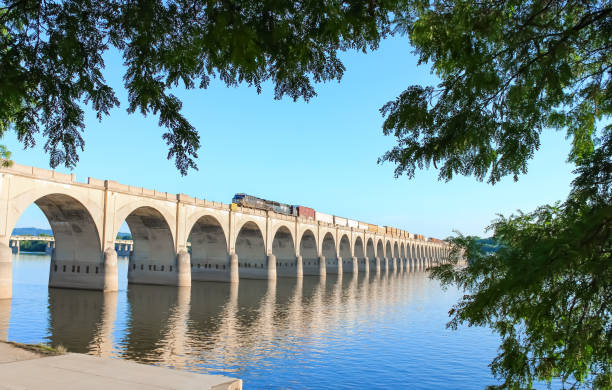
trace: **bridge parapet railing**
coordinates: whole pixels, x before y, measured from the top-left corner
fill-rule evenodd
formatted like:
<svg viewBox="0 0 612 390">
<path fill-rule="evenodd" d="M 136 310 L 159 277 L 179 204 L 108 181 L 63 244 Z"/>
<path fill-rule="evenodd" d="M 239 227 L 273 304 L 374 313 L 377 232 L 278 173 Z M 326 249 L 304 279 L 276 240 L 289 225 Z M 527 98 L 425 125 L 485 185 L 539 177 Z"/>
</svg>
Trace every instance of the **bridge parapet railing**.
<svg viewBox="0 0 612 390">
<path fill-rule="evenodd" d="M 9 167 L 4 167 L 0 168 L 0 171 L 19 174 L 34 177 L 36 178 L 49 179 L 60 182 L 67 183 L 71 183 L 75 182 L 75 174 L 67 174 L 58 172 L 54 170 L 50 170 L 29 166 L 14 163 Z"/>
<path fill-rule="evenodd" d="M 9 240 L 20 241 L 53 241 L 55 240 L 53 236 L 43 236 L 23 235 L 12 235 Z"/>
</svg>

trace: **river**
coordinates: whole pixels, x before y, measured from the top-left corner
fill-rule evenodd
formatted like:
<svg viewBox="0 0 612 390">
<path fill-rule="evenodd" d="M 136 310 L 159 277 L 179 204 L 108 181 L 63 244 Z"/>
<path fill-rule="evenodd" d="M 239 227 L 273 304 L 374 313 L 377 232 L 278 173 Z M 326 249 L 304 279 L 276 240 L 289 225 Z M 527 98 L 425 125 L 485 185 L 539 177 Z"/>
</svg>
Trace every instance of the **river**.
<svg viewBox="0 0 612 390">
<path fill-rule="evenodd" d="M 127 258 L 119 258 L 119 292 L 115 293 L 47 288 L 50 256 L 22 253 L 13 257 L 13 300 L 0 301 L 0 337 L 19 342 L 61 344 L 71 351 L 131 360 L 203 373 L 222 374 L 243 379 L 245 389 L 273 388 L 314 389 L 358 388 L 363 389 L 480 389 L 494 383 L 488 365 L 496 353 L 499 338 L 486 328 L 462 327 L 459 331 L 446 330 L 447 312 L 461 293 L 455 289 L 442 290 L 438 282 L 430 280 L 425 271 L 412 271 L 401 274 L 327 276 L 323 282 L 317 277 L 304 277 L 302 281 L 281 278 L 276 282 L 241 280 L 238 286 L 220 283 L 195 282 L 191 288 L 127 285 Z"/>
</svg>

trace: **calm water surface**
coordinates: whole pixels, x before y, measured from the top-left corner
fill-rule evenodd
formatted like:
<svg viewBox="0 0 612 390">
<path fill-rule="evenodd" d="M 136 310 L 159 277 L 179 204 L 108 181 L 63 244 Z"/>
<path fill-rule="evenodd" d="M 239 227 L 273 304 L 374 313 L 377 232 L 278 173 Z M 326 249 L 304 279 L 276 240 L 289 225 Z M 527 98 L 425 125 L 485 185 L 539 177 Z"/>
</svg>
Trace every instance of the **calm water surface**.
<svg viewBox="0 0 612 390">
<path fill-rule="evenodd" d="M 14 280 L 12 300 L 0 301 L 0 337 L 20 342 L 62 344 L 70 351 L 132 360 L 196 372 L 228 375 L 243 379 L 245 388 L 335 388 L 481 389 L 494 382 L 487 365 L 495 355 L 499 339 L 486 328 L 462 328 L 459 332 L 445 329 L 448 310 L 460 295 L 456 289 L 442 291 L 436 281 L 430 281 L 424 271 L 364 277 L 328 275 L 325 281 L 308 277 L 299 282 L 294 279 L 280 279 L 276 282 L 241 280 L 239 286 L 219 283 L 194 282 L 191 288 L 127 285 L 127 258 L 119 259 L 120 292 L 116 293 L 54 289 L 47 289 L 50 256 L 23 254 L 14 256 L 13 268 Z"/>
</svg>

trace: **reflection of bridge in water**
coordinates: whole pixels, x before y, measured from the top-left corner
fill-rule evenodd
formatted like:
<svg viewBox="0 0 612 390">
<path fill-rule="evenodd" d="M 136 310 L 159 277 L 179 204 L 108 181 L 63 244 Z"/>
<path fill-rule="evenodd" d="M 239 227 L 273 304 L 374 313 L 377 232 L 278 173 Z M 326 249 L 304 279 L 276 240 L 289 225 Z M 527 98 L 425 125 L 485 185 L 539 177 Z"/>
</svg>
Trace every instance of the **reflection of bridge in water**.
<svg viewBox="0 0 612 390">
<path fill-rule="evenodd" d="M 133 241 L 129 254 L 128 281 L 132 284 L 187 286 L 193 281 L 215 281 L 236 282 L 240 279 L 256 279 L 275 280 L 277 276 L 301 278 L 305 275 L 349 274 L 394 272 L 444 261 L 449 253 L 449 245 L 439 240 L 418 238 L 413 234 L 400 233 L 386 234 L 260 210 L 241 208 L 234 210 L 225 204 L 126 185 L 112 181 L 89 178 L 87 183 L 78 183 L 72 175 L 14 164 L 11 168 L 0 168 L 0 209 L 7 212 L 0 220 L 0 298 L 10 298 L 12 294 L 11 251 L 18 239 L 12 240 L 10 235 L 20 216 L 34 202 L 47 217 L 53 233 L 55 247 L 51 251 L 49 286 L 93 290 L 116 291 L 118 285 L 117 262 L 117 245 L 127 245 L 116 240 L 117 234 L 124 221 L 129 227 Z"/>
<path fill-rule="evenodd" d="M 49 340 L 52 345 L 63 345 L 71 352 L 85 352 L 100 356 L 115 356 L 143 362 L 189 369 L 231 370 L 267 358 L 279 348 L 297 355 L 336 332 L 352 332 L 367 327 L 369 322 L 378 320 L 397 310 L 396 305 L 409 303 L 416 282 L 424 278 L 420 269 L 379 275 L 339 275 L 323 279 L 311 277 L 265 281 L 250 280 L 235 284 L 225 284 L 198 282 L 189 287 L 130 285 L 127 292 L 126 318 L 118 322 L 118 292 L 83 291 L 76 294 L 66 289 L 49 289 Z M 11 300 L 0 300 L 0 335 L 7 334 Z"/>
</svg>

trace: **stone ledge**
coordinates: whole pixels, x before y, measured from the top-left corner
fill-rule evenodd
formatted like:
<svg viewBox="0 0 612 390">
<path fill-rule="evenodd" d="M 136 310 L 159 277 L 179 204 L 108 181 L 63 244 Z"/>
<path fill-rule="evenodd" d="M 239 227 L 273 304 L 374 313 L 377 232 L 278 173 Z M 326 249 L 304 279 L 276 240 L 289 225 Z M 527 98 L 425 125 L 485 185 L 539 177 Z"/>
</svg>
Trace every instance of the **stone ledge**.
<svg viewBox="0 0 612 390">
<path fill-rule="evenodd" d="M 68 354 L 58 356 L 36 358 L 0 364 L 1 389 L 33 388 L 44 388 L 49 390 L 94 389 L 106 390 L 110 389 L 117 390 L 137 389 L 148 390 L 172 389 L 181 390 L 185 389 L 242 390 L 242 380 L 218 375 L 206 375 L 155 366 L 151 366 L 120 359 L 102 358 L 81 354 Z"/>
</svg>

